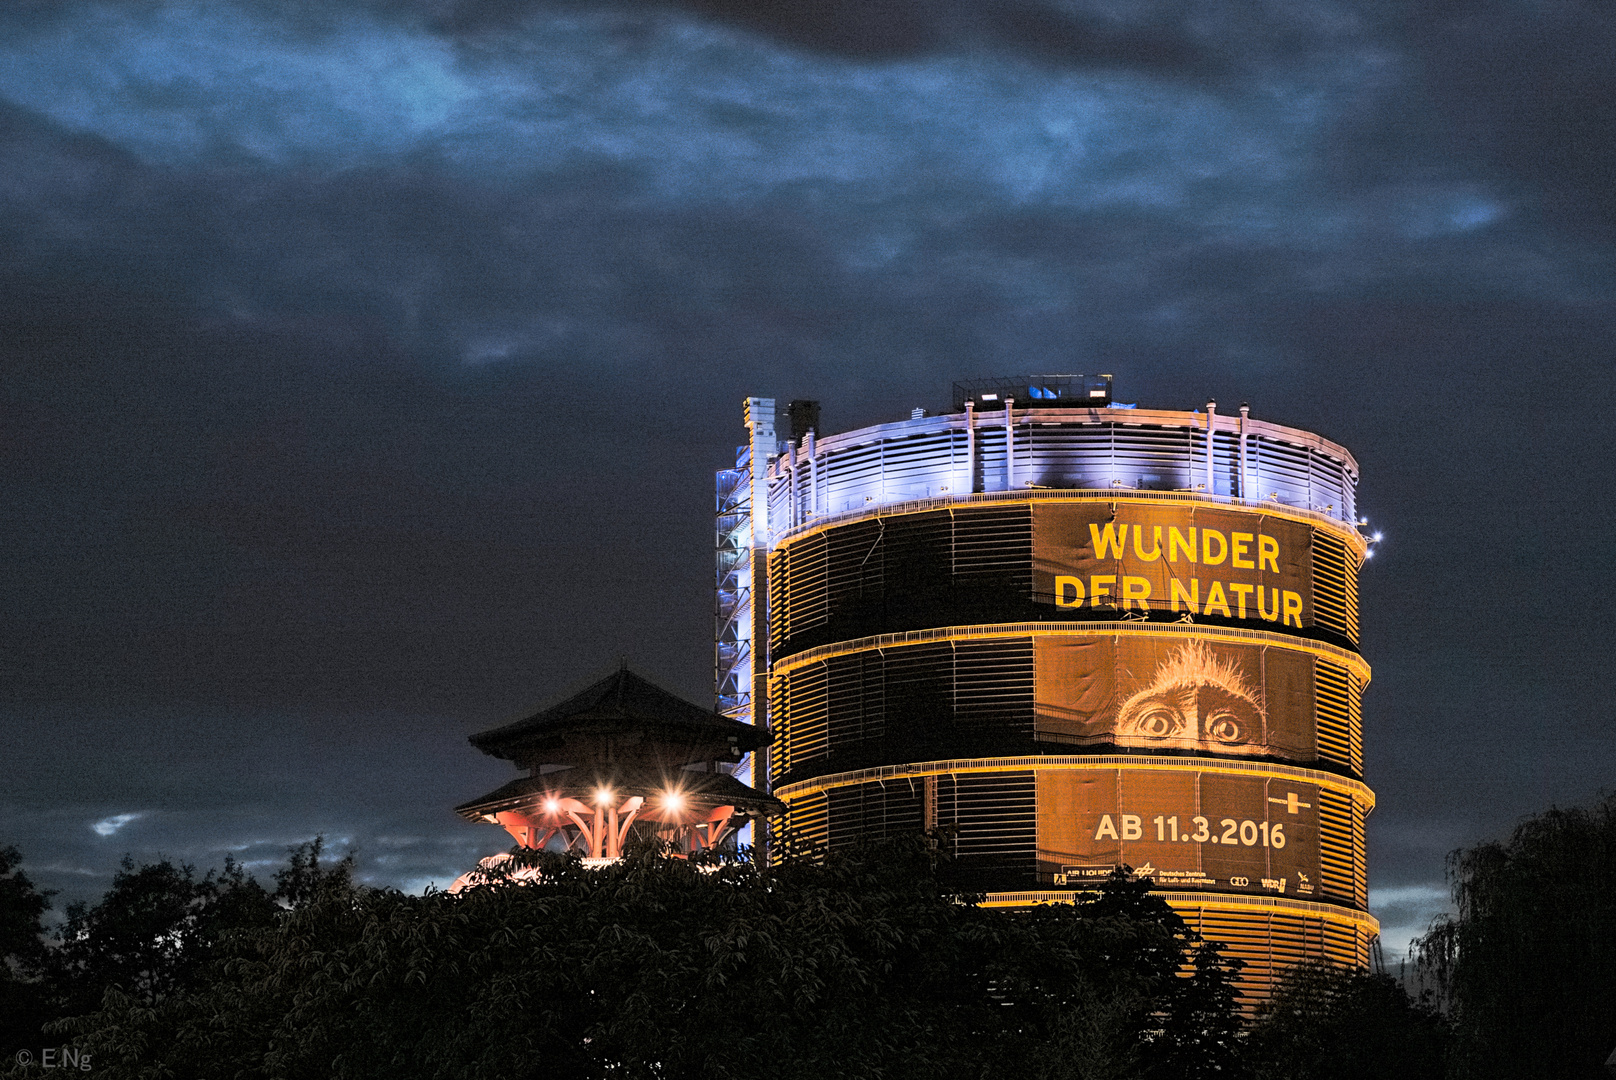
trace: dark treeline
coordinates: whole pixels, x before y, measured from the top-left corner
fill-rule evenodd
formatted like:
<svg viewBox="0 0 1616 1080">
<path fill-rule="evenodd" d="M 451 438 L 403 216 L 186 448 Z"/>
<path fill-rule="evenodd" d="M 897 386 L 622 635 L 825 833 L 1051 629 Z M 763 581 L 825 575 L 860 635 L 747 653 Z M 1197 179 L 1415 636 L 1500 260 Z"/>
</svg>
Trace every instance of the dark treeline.
<svg viewBox="0 0 1616 1080">
<path fill-rule="evenodd" d="M 1554 812 L 1522 827 L 1510 844 L 1455 856 L 1459 916 L 1426 939 L 1423 974 L 1450 1015 L 1413 1000 L 1389 977 L 1317 966 L 1296 970 L 1274 1002 L 1249 1023 L 1235 995 L 1236 966 L 1196 936 L 1145 884 L 1118 876 L 1078 903 L 1016 910 L 983 909 L 940 883 L 934 853 L 921 841 L 762 870 L 743 860 L 703 866 L 642 850 L 605 869 L 586 871 L 568 857 L 540 855 L 541 883 L 414 896 L 354 884 L 347 862 L 321 862 L 318 844 L 296 849 L 268 888 L 233 866 L 200 876 L 188 866 L 125 864 L 98 905 L 71 907 L 49 942 L 41 930 L 46 901 L 19 870 L 15 850 L 0 851 L 0 1029 L 15 1076 L 58 1075 L 40 1060 L 47 1047 L 109 1077 L 705 1077 L 1248 1078 L 1593 1077 L 1615 1037 L 1612 950 L 1579 943 L 1611 906 L 1614 801 L 1593 812 Z M 1537 908 L 1532 1001 L 1511 1025 L 1493 1034 L 1519 948 L 1484 951 L 1517 930 L 1495 896 L 1565 862 L 1553 845 L 1578 844 L 1585 875 L 1605 874 L 1604 908 L 1570 911 L 1597 891 L 1591 883 Z M 1531 1018 L 1554 1012 L 1557 994 L 1584 994 L 1544 1046 Z M 1505 1054 L 1487 1040 L 1514 1040 Z"/>
</svg>

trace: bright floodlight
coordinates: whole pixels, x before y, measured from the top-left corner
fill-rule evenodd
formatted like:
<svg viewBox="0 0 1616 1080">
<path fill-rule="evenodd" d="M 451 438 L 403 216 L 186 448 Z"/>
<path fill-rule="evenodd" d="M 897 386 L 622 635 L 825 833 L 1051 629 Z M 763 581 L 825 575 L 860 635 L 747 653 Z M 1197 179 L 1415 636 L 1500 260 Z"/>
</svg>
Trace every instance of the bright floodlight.
<svg viewBox="0 0 1616 1080">
<path fill-rule="evenodd" d="M 545 809 L 547 813 L 554 814 L 558 812 L 560 808 L 558 800 L 551 798 L 545 802 Z"/>
<path fill-rule="evenodd" d="M 683 796 L 676 792 L 668 792 L 662 796 L 662 802 L 665 809 L 669 811 L 676 812 L 682 809 L 683 803 Z"/>
<path fill-rule="evenodd" d="M 1375 542 L 1379 542 L 1382 540 L 1383 534 L 1378 531 L 1373 535 L 1373 539 Z"/>
<path fill-rule="evenodd" d="M 612 798 L 612 794 L 610 790 L 606 788 L 599 788 L 595 794 L 595 800 L 597 804 L 604 805 L 610 802 Z"/>
</svg>

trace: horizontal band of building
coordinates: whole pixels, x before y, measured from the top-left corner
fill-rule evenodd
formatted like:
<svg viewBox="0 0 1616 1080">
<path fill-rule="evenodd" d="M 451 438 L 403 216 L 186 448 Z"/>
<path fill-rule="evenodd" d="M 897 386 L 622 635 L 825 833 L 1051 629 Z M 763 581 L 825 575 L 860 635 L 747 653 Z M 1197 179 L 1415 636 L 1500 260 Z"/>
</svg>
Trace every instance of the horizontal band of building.
<svg viewBox="0 0 1616 1080">
<path fill-rule="evenodd" d="M 1241 761 L 1266 760 L 1362 777 L 1362 674 L 1285 637 L 1259 642 L 1188 633 L 1116 634 L 1056 633 L 934 637 L 921 642 L 893 642 L 839 651 L 785 668 L 768 680 L 775 742 L 770 764 L 771 783 L 778 787 L 844 771 L 919 761 L 1100 753 L 1192 754 Z"/>
<path fill-rule="evenodd" d="M 970 891 L 1014 893 L 1051 889 L 1082 892 L 1123 866 L 1152 879 L 1158 889 L 1280 897 L 1366 909 L 1364 829 L 1368 806 L 1337 783 L 1321 785 L 1302 770 L 1200 768 L 1195 760 L 1135 759 L 1069 761 L 1064 768 L 1038 768 L 1039 762 L 1004 760 L 959 763 L 950 770 L 842 777 L 837 784 L 780 793 L 787 810 L 774 821 L 776 834 L 791 852 L 832 851 L 926 831 L 946 847 L 950 880 Z"/>
<path fill-rule="evenodd" d="M 1192 772 L 1239 776 L 1285 778 L 1310 784 L 1348 796 L 1366 815 L 1375 807 L 1375 793 L 1362 782 L 1328 772 L 1264 762 L 1248 763 L 1224 759 L 1143 755 L 1054 755 L 1010 758 L 985 758 L 919 762 L 837 773 L 774 788 L 772 794 L 784 801 L 849 785 L 937 776 L 1034 770 L 1039 771 L 1122 769 L 1133 771 Z"/>
<path fill-rule="evenodd" d="M 1223 956 L 1241 961 L 1243 967 L 1238 981 L 1243 1009 L 1251 1015 L 1260 1001 L 1271 996 L 1287 969 L 1301 963 L 1325 962 L 1342 967 L 1368 968 L 1373 941 L 1380 935 L 1380 922 L 1368 913 L 1328 905 L 1282 898 L 1168 891 L 1159 894 L 1196 934 L 1223 945 Z M 1006 908 L 1073 901 L 1070 893 L 1030 891 L 985 894 L 984 906 Z"/>
<path fill-rule="evenodd" d="M 778 536 L 817 517 L 830 517 L 919 500 L 1042 487 L 1109 491 L 1117 488 L 1228 497 L 1311 512 L 1351 525 L 1356 522 L 1354 493 L 1359 467 L 1348 450 L 1315 434 L 1243 417 L 1141 409 L 1000 409 L 996 411 L 963 412 L 879 425 L 805 442 L 770 463 L 768 508 Z"/>
<path fill-rule="evenodd" d="M 831 848 L 941 825 L 954 829 L 954 852 L 971 881 L 1023 881 L 1080 890 L 1124 864 L 1154 875 L 1159 886 L 1193 890 L 1197 886 L 1334 901 L 1359 910 L 1366 908 L 1364 825 L 1375 799 L 1367 786 L 1330 773 L 1276 765 L 1134 755 L 1098 755 L 1066 758 L 963 759 L 848 772 L 775 790 L 788 809 L 777 825 L 810 846 Z M 1265 854 L 1271 823 L 1292 829 L 1286 851 Z M 1196 826 L 1211 845 L 1188 843 Z M 1132 844 L 1123 810 L 1134 809 Z M 1019 896 L 1027 889 L 1005 890 L 1002 885 L 992 891 Z M 1249 828 L 1250 836 L 1235 834 L 1236 824 Z M 1192 820 L 1190 810 L 1208 814 Z"/>
<path fill-rule="evenodd" d="M 1197 909 L 1245 914 L 1281 914 L 1324 921 L 1378 935 L 1380 927 L 1379 920 L 1367 912 L 1327 904 L 1273 897 L 1170 891 L 1162 891 L 1159 895 L 1177 910 Z M 983 907 L 1016 907 L 1047 903 L 1074 903 L 1074 893 L 1057 891 L 984 893 Z"/>
<path fill-rule="evenodd" d="M 774 543 L 785 546 L 822 531 L 862 521 L 926 513 L 944 509 L 1011 504 L 1021 505 L 1093 502 L 1163 506 L 1174 505 L 1239 510 L 1330 530 L 1352 547 L 1360 560 L 1367 549 L 1367 540 L 1354 524 L 1324 512 L 1289 506 L 1269 500 L 1247 500 L 1231 496 L 1208 496 L 1203 493 L 1138 491 L 1129 489 L 1025 489 L 1014 491 L 985 492 L 918 499 L 900 503 L 872 503 L 863 508 L 834 515 L 820 515 L 780 534 Z"/>
<path fill-rule="evenodd" d="M 930 502 L 892 513 L 858 514 L 815 525 L 776 544 L 769 556 L 769 650 L 775 659 L 831 642 L 883 633 L 967 623 L 1022 623 L 1038 619 L 1086 623 L 1125 618 L 1273 631 L 1356 649 L 1359 635 L 1357 576 L 1367 544 L 1357 531 L 1295 513 L 1193 497 L 1109 497 L 1101 493 L 1053 492 L 1057 499 L 1023 492 L 986 501 Z"/>
<path fill-rule="evenodd" d="M 821 646 L 777 659 L 771 667 L 772 675 L 786 675 L 794 669 L 838 656 L 875 649 L 887 649 L 942 641 L 1044 636 L 1086 637 L 1199 638 L 1231 644 L 1280 647 L 1302 652 L 1344 667 L 1366 685 L 1371 677 L 1370 667 L 1360 654 L 1322 642 L 1311 641 L 1276 632 L 1215 627 L 1184 623 L 1154 623 L 1135 621 L 1075 623 L 1048 622 L 951 626 L 873 636 Z"/>
</svg>

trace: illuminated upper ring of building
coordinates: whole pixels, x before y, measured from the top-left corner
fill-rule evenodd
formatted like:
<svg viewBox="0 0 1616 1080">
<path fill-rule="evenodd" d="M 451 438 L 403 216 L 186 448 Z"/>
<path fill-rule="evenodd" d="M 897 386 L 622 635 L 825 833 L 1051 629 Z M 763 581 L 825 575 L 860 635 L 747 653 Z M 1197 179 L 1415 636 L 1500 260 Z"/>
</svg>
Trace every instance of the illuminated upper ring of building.
<svg viewBox="0 0 1616 1080">
<path fill-rule="evenodd" d="M 983 492 L 961 495 L 943 495 L 897 502 L 870 502 L 865 507 L 836 514 L 817 515 L 775 536 L 776 543 L 783 544 L 831 526 L 838 526 L 862 519 L 923 512 L 953 507 L 1016 503 L 1064 502 L 1074 500 L 1227 505 L 1246 509 L 1250 506 L 1245 500 L 1229 496 L 1207 496 L 1200 493 L 1119 489 L 1065 489 L 1030 487 L 1020 491 Z M 1258 504 L 1262 512 L 1275 517 L 1332 528 L 1357 549 L 1360 557 L 1368 545 L 1362 533 L 1332 513 L 1296 508 L 1274 502 Z"/>
<path fill-rule="evenodd" d="M 810 440 L 774 458 L 769 486 L 769 515 L 778 539 L 812 519 L 834 517 L 912 501 L 1041 489 L 1178 493 L 1311 512 L 1352 529 L 1357 523 L 1355 500 L 1358 464 L 1346 449 L 1310 432 L 1252 419 L 1244 409 L 1236 415 L 1119 408 L 1048 408 L 1013 396 L 1021 381 L 1003 384 L 994 401 L 982 401 L 980 392 L 953 415 L 919 417 Z"/>
</svg>

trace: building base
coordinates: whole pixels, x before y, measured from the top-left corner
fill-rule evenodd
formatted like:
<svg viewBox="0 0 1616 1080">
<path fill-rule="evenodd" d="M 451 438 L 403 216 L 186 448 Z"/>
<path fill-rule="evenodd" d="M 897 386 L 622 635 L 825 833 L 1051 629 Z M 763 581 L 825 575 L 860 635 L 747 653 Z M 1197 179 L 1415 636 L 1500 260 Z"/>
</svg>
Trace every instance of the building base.
<svg viewBox="0 0 1616 1080">
<path fill-rule="evenodd" d="M 1378 920 L 1366 913 L 1331 905 L 1267 897 L 1169 891 L 1156 891 L 1203 938 L 1224 944 L 1224 955 L 1241 960 L 1244 964 L 1238 982 L 1243 1010 L 1251 1014 L 1258 1003 L 1269 1000 L 1287 969 L 1301 963 L 1324 961 L 1337 966 L 1369 969 L 1372 946 L 1380 931 Z M 1074 895 L 1069 891 L 988 892 L 982 905 L 986 907 L 1014 907 L 1048 903 L 1073 903 Z"/>
</svg>

